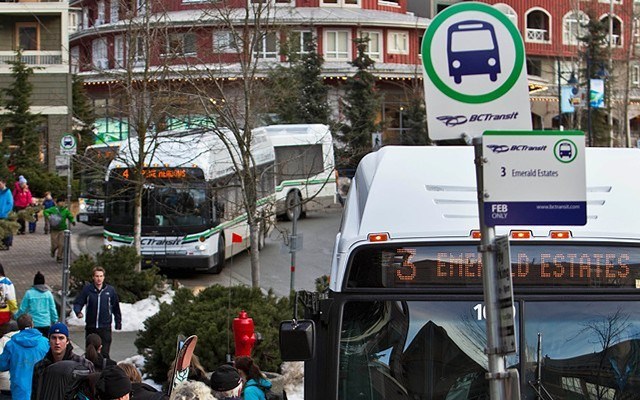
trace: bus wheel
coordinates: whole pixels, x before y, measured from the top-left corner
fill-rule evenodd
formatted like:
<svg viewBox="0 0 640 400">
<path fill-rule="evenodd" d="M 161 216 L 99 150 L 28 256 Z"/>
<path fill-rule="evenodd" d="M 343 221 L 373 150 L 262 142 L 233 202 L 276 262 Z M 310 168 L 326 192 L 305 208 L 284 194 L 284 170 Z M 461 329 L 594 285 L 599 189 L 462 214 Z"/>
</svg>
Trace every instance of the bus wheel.
<svg viewBox="0 0 640 400">
<path fill-rule="evenodd" d="M 218 257 L 217 262 L 209 271 L 210 273 L 215 274 L 219 274 L 224 269 L 226 259 L 225 254 L 225 237 L 221 234 L 219 235 L 218 244 L 217 255 Z"/>
<path fill-rule="evenodd" d="M 299 217 L 302 216 L 302 210 L 301 197 L 298 191 L 292 191 L 287 194 L 286 200 L 286 217 L 288 221 L 293 221 L 295 213 L 297 212 Z"/>
</svg>

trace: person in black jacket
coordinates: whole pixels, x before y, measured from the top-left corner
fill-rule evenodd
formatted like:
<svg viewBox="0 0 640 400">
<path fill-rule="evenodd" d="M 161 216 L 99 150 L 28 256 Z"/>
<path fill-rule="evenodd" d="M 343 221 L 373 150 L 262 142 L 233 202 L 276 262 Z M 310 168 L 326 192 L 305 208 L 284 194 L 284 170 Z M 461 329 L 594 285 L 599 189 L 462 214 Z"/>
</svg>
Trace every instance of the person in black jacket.
<svg viewBox="0 0 640 400">
<path fill-rule="evenodd" d="M 137 368 L 133 364 L 124 362 L 118 363 L 118 367 L 122 369 L 129 378 L 132 386 L 131 394 L 131 398 L 135 400 L 168 400 L 169 397 L 147 384 L 143 383 L 141 375 Z"/>
<path fill-rule="evenodd" d="M 83 289 L 80 295 L 76 297 L 73 309 L 78 318 L 83 318 L 82 308 L 86 305 L 85 331 L 85 338 L 92 333 L 98 334 L 102 340 L 102 354 L 109 359 L 109 354 L 112 337 L 111 325 L 113 320 L 115 320 L 115 329 L 119 331 L 122 327 L 121 322 L 121 314 L 117 292 L 113 287 L 105 283 L 105 270 L 101 267 L 95 267 L 93 270 L 93 283 L 87 284 Z"/>
</svg>

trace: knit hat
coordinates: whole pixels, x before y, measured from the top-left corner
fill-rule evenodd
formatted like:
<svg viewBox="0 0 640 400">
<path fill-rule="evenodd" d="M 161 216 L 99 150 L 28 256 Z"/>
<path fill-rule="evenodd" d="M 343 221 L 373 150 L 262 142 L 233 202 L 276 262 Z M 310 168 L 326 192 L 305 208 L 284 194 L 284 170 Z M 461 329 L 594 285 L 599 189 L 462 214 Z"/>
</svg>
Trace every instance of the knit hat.
<svg viewBox="0 0 640 400">
<path fill-rule="evenodd" d="M 40 285 L 45 284 L 45 278 L 43 274 L 39 271 L 35 274 L 34 278 L 33 285 Z"/>
<path fill-rule="evenodd" d="M 59 322 L 52 325 L 49 330 L 49 337 L 53 334 L 62 334 L 66 336 L 67 337 L 69 337 L 69 331 L 67 327 L 64 323 Z"/>
<path fill-rule="evenodd" d="M 240 385 L 242 382 L 241 378 L 237 370 L 232 365 L 224 364 L 220 366 L 212 373 L 210 381 L 211 388 L 215 391 L 220 392 L 225 392 L 233 389 Z"/>
<path fill-rule="evenodd" d="M 25 176 L 20 175 L 18 179 L 18 182 L 21 184 L 26 184 L 27 182 L 27 180 L 23 177 Z"/>
<path fill-rule="evenodd" d="M 100 399 L 117 399 L 131 392 L 132 388 L 130 379 L 122 369 L 116 366 L 105 368 L 101 373 L 96 386 L 100 395 Z"/>
</svg>

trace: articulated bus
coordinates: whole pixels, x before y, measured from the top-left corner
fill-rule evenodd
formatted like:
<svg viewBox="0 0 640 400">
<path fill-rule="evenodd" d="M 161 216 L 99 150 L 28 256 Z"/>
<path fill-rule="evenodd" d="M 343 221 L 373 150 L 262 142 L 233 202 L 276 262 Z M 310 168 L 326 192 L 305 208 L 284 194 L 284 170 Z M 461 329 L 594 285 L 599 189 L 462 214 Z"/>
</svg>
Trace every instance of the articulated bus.
<svg viewBox="0 0 640 400">
<path fill-rule="evenodd" d="M 87 147 L 84 154 L 80 159 L 80 194 L 78 199 L 79 205 L 79 212 L 77 216 L 78 221 L 91 226 L 102 225 L 104 220 L 104 209 L 105 193 L 104 188 L 106 171 L 110 163 L 116 158 L 120 146 L 120 142 L 110 142 L 92 145 Z"/>
<path fill-rule="evenodd" d="M 237 171 L 229 152 L 233 151 L 238 156 L 232 135 L 228 131 L 227 147 L 216 133 L 204 130 L 162 131 L 154 141 L 156 146 L 145 161 L 146 166 L 142 171 L 144 182 L 142 197 L 141 253 L 144 265 L 155 265 L 163 269 L 186 269 L 218 274 L 224 266 L 225 259 L 249 247 L 249 230 Z M 137 154 L 138 146 L 134 139 L 122 144 L 119 157 L 110 164 L 106 183 L 107 201 L 105 209 L 104 237 L 106 246 L 132 245 L 133 241 L 134 197 L 132 154 Z M 266 135 L 253 135 L 252 154 L 258 176 L 258 208 L 269 207 L 273 200 L 274 192 L 273 168 L 275 159 L 272 145 Z M 268 224 L 263 222 L 259 236 L 262 244 Z M 270 214 L 270 210 L 261 210 L 266 215 Z"/>
<path fill-rule="evenodd" d="M 485 376 L 488 369 L 485 317 L 482 283 L 483 266 L 477 248 L 480 243 L 473 147 L 387 147 L 363 157 L 353 180 L 334 249 L 330 285 L 327 293 L 298 293 L 305 306 L 305 330 L 310 333 L 302 341 L 311 350 L 301 353 L 286 345 L 292 325 L 281 325 L 281 349 L 284 359 L 305 359 L 305 400 L 435 399 L 440 400 L 489 399 L 489 386 Z M 586 226 L 533 226 L 497 227 L 496 234 L 510 236 L 515 306 L 517 352 L 506 359 L 507 366 L 519 369 L 521 399 L 640 399 L 640 212 L 636 211 L 640 187 L 625 171 L 640 171 L 640 149 L 587 148 L 586 157 L 588 220 Z"/>
<path fill-rule="evenodd" d="M 297 204 L 302 204 L 302 217 L 308 211 L 321 209 L 336 203 L 335 167 L 332 136 L 328 126 L 320 124 L 292 125 L 275 125 L 256 128 L 253 132 L 263 132 L 267 134 L 273 144 L 276 158 L 276 211 L 278 216 L 283 216 L 292 221 Z"/>
</svg>

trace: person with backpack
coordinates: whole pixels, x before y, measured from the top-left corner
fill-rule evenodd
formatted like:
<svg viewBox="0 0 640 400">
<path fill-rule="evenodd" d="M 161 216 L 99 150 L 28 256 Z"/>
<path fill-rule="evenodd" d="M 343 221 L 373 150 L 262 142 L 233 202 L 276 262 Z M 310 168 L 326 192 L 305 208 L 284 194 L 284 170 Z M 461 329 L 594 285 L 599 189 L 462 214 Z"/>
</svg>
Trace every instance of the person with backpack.
<svg viewBox="0 0 640 400">
<path fill-rule="evenodd" d="M 242 396 L 243 400 L 269 400 L 278 398 L 271 390 L 272 384 L 261 371 L 252 358 L 246 356 L 243 356 L 236 358 L 235 363 L 236 368 L 245 382 L 242 392 Z"/>
<path fill-rule="evenodd" d="M 57 262 L 62 262 L 62 260 L 64 249 L 64 232 L 68 227 L 67 222 L 69 222 L 75 226 L 75 222 L 74 217 L 67 207 L 66 204 L 66 199 L 63 197 L 59 197 L 56 202 L 56 206 L 45 210 L 43 213 L 44 217 L 48 219 L 50 228 L 51 248 L 51 258 L 55 257 Z"/>
<path fill-rule="evenodd" d="M 142 377 L 135 365 L 125 362 L 118 363 L 118 367 L 122 369 L 129 378 L 131 382 L 132 389 L 131 390 L 131 398 L 137 400 L 169 400 L 168 396 L 149 385 L 142 382 Z"/>
<path fill-rule="evenodd" d="M 101 371 L 108 367 L 115 366 L 118 364 L 113 360 L 108 357 L 101 354 L 102 348 L 102 340 L 100 336 L 96 333 L 92 333 L 87 335 L 85 339 L 85 352 L 84 357 L 93 363 L 96 371 Z"/>
</svg>

